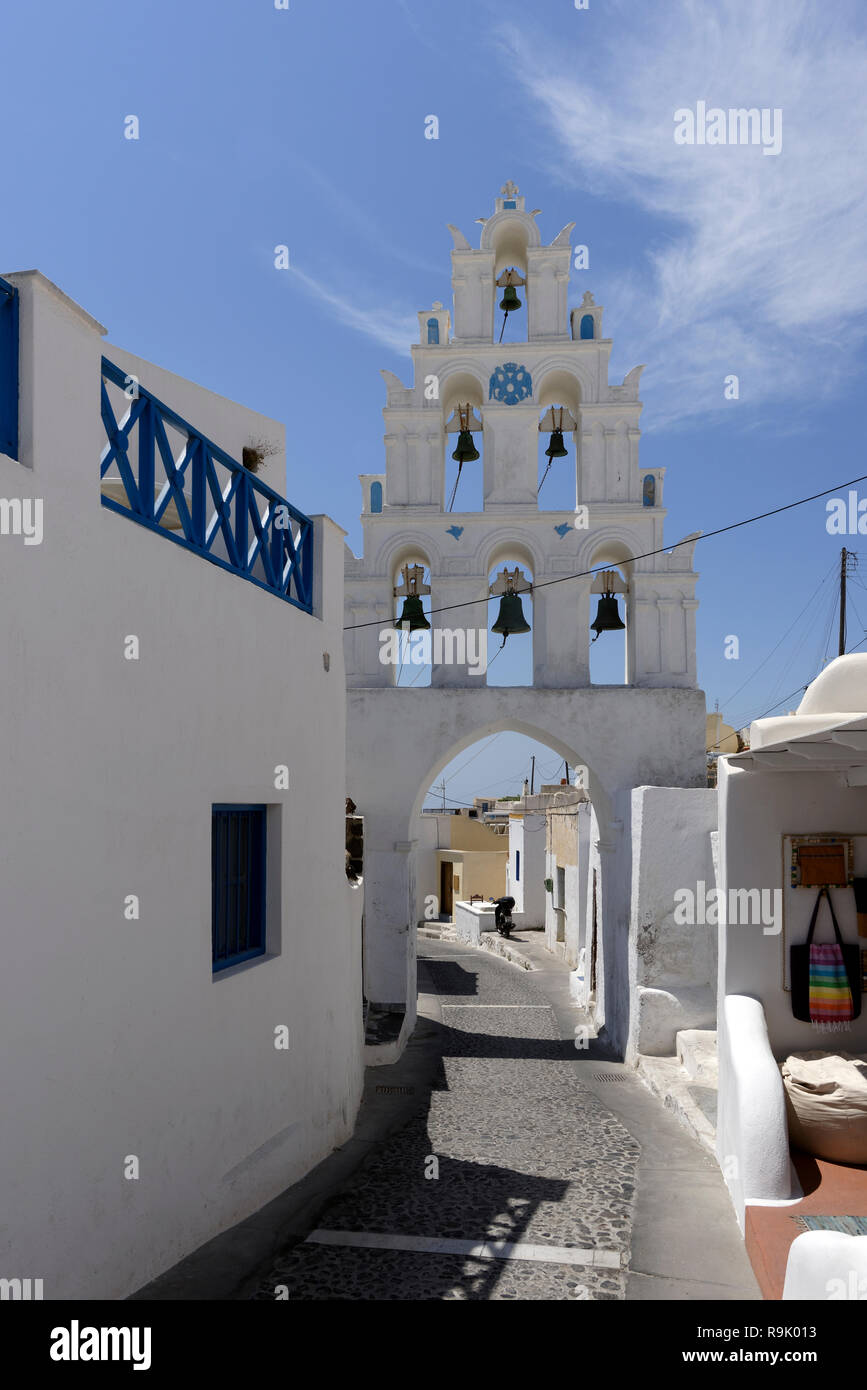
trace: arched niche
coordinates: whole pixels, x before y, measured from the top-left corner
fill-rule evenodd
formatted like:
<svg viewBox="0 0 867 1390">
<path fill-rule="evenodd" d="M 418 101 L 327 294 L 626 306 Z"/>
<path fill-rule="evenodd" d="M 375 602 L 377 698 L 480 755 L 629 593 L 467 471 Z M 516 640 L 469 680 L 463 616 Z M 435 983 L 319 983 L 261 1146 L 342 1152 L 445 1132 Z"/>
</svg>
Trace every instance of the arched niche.
<svg viewBox="0 0 867 1390">
<path fill-rule="evenodd" d="M 595 336 L 595 331 L 594 318 L 592 314 L 586 313 L 581 316 L 579 331 L 579 338 L 582 340 L 592 340 Z"/>
<path fill-rule="evenodd" d="M 601 567 L 614 577 L 614 601 L 618 617 L 625 624 L 622 629 L 593 632 L 593 626 L 601 612 L 613 612 L 612 603 L 602 604 L 602 596 L 598 591 L 600 575 L 596 573 L 591 581 L 588 638 L 590 654 L 590 684 L 617 685 L 630 684 L 632 680 L 634 637 L 633 627 L 635 610 L 632 580 L 634 565 L 633 554 L 622 539 L 611 536 L 597 542 L 590 553 L 590 567 L 598 571 Z"/>
<path fill-rule="evenodd" d="M 482 384 L 474 373 L 459 371 L 449 375 L 440 385 L 443 414 L 444 478 L 443 508 L 448 511 L 450 499 L 454 498 L 452 510 L 456 512 L 480 512 L 483 507 L 484 430 L 479 422 L 484 420 L 481 411 L 484 396 Z M 467 461 L 460 469 L 452 456 L 458 444 L 459 430 L 453 427 L 459 424 L 459 413 L 464 410 L 479 458 Z"/>
<path fill-rule="evenodd" d="M 383 512 L 383 492 L 382 483 L 378 481 L 374 481 L 371 485 L 370 490 L 370 512 L 375 515 Z"/>
<path fill-rule="evenodd" d="M 489 545 L 486 566 L 486 591 L 493 585 L 500 587 L 504 570 L 518 571 L 517 604 L 512 597 L 505 601 L 513 614 L 522 616 L 530 631 L 522 633 L 512 632 L 507 637 L 492 631 L 504 610 L 504 594 L 498 593 L 489 598 L 487 609 L 488 641 L 488 685 L 528 687 L 533 686 L 535 629 L 533 592 L 520 590 L 523 582 L 532 585 L 538 571 L 531 550 L 524 542 L 501 535 Z M 492 665 L 495 656 L 499 665 Z"/>
<path fill-rule="evenodd" d="M 434 604 L 433 579 L 429 552 L 425 546 L 407 540 L 397 548 L 391 559 L 389 572 L 393 601 L 393 614 L 396 621 L 405 610 L 406 594 L 394 596 L 393 589 L 403 585 L 405 568 L 421 567 L 423 572 L 420 578 L 420 586 L 431 588 L 431 593 L 419 595 L 424 616 L 430 628 L 411 632 L 406 628 L 400 630 L 396 643 L 381 646 L 389 651 L 393 684 L 418 688 L 431 684 L 430 635 L 435 619 L 430 613 Z"/>
<path fill-rule="evenodd" d="M 540 429 L 538 437 L 537 478 L 539 510 L 560 512 L 573 511 L 578 501 L 577 433 L 580 426 L 581 385 L 573 372 L 561 367 L 548 367 L 537 380 L 536 384 L 540 413 Z M 566 457 L 551 458 L 545 453 L 551 442 L 551 424 L 556 428 L 562 420 L 563 444 L 567 451 Z M 553 409 L 553 421 L 549 416 Z"/>
<path fill-rule="evenodd" d="M 427 332 L 426 336 L 428 345 L 439 345 L 440 340 L 439 333 L 439 320 L 435 317 L 428 318 L 426 326 Z"/>
</svg>

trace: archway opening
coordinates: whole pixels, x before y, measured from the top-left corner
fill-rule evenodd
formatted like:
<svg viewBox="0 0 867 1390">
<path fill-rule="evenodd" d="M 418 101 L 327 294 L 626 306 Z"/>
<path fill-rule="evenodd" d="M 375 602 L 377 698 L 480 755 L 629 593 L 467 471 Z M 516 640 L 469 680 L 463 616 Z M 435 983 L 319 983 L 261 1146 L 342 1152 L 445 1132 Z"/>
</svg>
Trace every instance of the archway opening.
<svg viewBox="0 0 867 1390">
<path fill-rule="evenodd" d="M 435 933 L 449 924 L 460 940 L 474 941 L 483 931 L 494 931 L 493 901 L 510 898 L 514 941 L 534 939 L 572 966 L 585 985 L 585 1005 L 595 1006 L 597 974 L 601 971 L 601 921 L 597 885 L 599 825 L 593 799 L 591 770 L 574 755 L 566 756 L 563 749 L 507 727 L 466 745 L 438 770 L 417 805 L 411 836 L 416 843 L 415 878 L 418 923 Z"/>
<path fill-rule="evenodd" d="M 489 598 L 487 607 L 488 649 L 486 681 L 489 686 L 513 686 L 528 687 L 533 685 L 533 625 L 534 619 L 532 589 L 533 571 L 532 560 L 523 545 L 507 543 L 497 547 L 489 562 L 488 580 Z"/>
<path fill-rule="evenodd" d="M 612 565 L 594 576 L 591 586 L 590 619 L 590 684 L 609 685 L 622 685 L 628 683 L 628 580 L 620 565 Z"/>
<path fill-rule="evenodd" d="M 482 387 L 478 379 L 469 373 L 461 372 L 448 379 L 442 396 L 445 460 L 443 509 L 457 513 L 479 512 L 483 509 L 484 495 L 484 430 L 481 412 L 483 401 Z M 478 458 L 470 457 L 474 451 Z"/>
<path fill-rule="evenodd" d="M 431 574 L 427 558 L 420 550 L 406 551 L 393 568 L 394 612 L 394 641 L 381 643 L 382 649 L 388 653 L 395 685 L 421 687 L 431 684 L 431 636 L 433 625 L 432 617 Z"/>
</svg>

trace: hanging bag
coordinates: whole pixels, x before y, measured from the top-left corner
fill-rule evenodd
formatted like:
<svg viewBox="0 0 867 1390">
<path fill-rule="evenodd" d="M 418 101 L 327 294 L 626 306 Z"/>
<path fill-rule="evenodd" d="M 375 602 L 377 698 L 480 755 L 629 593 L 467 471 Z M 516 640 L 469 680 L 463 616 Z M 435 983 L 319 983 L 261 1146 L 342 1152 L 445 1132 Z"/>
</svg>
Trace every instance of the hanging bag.
<svg viewBox="0 0 867 1390">
<path fill-rule="evenodd" d="M 794 1017 L 825 1031 L 842 1031 L 861 1013 L 861 984 L 860 953 L 858 945 L 847 945 L 843 942 L 828 888 L 824 884 L 819 891 L 810 921 L 806 943 L 790 948 L 792 1007 Z M 822 898 L 827 899 L 836 938 L 835 943 L 820 945 L 812 942 Z"/>
</svg>

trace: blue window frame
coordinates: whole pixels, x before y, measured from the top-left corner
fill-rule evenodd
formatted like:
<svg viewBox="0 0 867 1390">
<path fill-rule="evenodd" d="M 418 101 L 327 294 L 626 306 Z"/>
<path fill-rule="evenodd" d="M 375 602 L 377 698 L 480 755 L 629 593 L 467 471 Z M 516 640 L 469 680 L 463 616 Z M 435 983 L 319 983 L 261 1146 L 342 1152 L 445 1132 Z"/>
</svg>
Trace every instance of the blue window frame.
<svg viewBox="0 0 867 1390">
<path fill-rule="evenodd" d="M 580 323 L 580 340 L 592 340 L 594 337 L 594 321 L 593 316 L 589 314 L 582 315 Z"/>
<path fill-rule="evenodd" d="M 370 496 L 370 512 L 377 515 L 383 511 L 383 493 L 382 484 L 378 481 L 371 483 Z"/>
<path fill-rule="evenodd" d="M 651 507 L 655 506 L 656 481 L 654 475 L 649 474 L 644 477 L 642 498 L 644 507 Z"/>
<path fill-rule="evenodd" d="M 503 206 L 504 210 L 509 209 L 516 209 L 516 200 L 504 200 Z"/>
<path fill-rule="evenodd" d="M 265 805 L 213 805 L 212 810 L 212 963 L 214 973 L 264 953 L 266 949 L 266 809 Z"/>
<path fill-rule="evenodd" d="M 429 345 L 439 345 L 439 323 L 437 319 L 432 317 L 427 320 L 427 341 Z"/>
<path fill-rule="evenodd" d="M 520 882 L 520 851 L 516 850 L 515 857 L 515 876 L 516 882 Z"/>
</svg>

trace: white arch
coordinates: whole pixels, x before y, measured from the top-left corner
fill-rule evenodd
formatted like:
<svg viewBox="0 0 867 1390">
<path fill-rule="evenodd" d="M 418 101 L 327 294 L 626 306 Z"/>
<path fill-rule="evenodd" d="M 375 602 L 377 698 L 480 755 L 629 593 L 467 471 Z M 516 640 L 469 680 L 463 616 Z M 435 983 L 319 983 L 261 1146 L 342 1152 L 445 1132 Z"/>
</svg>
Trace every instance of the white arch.
<svg viewBox="0 0 867 1390">
<path fill-rule="evenodd" d="M 562 373 L 575 380 L 578 384 L 580 396 L 579 404 L 596 403 L 599 399 L 594 376 L 586 362 L 577 359 L 570 359 L 565 354 L 552 353 L 552 355 L 536 363 L 533 370 L 534 392 L 534 399 L 539 401 L 541 387 L 546 377 L 556 372 Z"/>
<path fill-rule="evenodd" d="M 373 567 L 368 576 L 379 575 L 389 578 L 405 557 L 402 552 L 416 552 L 426 559 L 431 574 L 442 573 L 443 562 L 441 551 L 430 534 L 417 531 L 402 531 L 391 535 L 383 542 L 374 559 Z"/>
<path fill-rule="evenodd" d="M 501 732 L 512 732 L 524 735 L 549 747 L 573 767 L 584 766 L 588 771 L 588 793 L 596 814 L 601 837 L 607 838 L 612 820 L 612 808 L 609 796 L 594 769 L 574 746 L 540 725 L 512 717 L 493 717 L 451 740 L 448 746 L 438 751 L 416 795 L 408 821 L 406 839 L 413 839 L 412 831 L 429 789 L 440 772 L 465 749 L 491 735 Z"/>
</svg>

